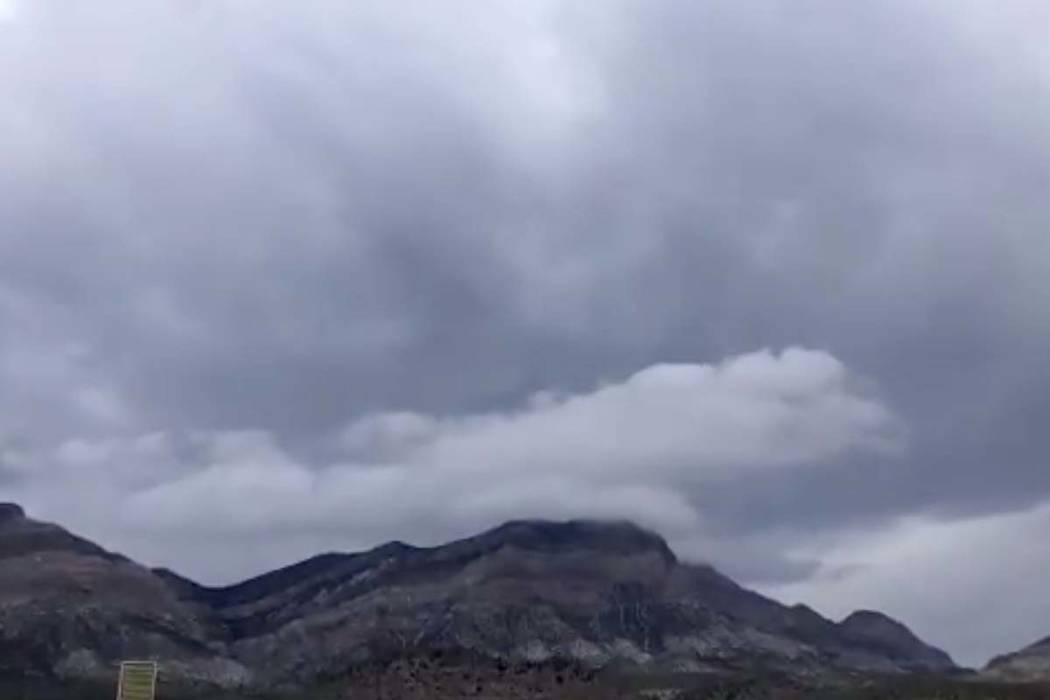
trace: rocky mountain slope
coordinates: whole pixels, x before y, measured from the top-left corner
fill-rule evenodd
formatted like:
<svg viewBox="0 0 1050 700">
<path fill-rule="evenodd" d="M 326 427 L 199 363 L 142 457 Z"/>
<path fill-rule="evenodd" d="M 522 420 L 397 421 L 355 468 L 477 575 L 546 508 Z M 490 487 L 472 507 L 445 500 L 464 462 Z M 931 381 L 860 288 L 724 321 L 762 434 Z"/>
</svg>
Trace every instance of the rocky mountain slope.
<svg viewBox="0 0 1050 700">
<path fill-rule="evenodd" d="M 1019 651 L 997 657 L 990 661 L 981 674 L 997 680 L 1018 681 L 1045 681 L 1050 682 L 1050 636 Z"/>
<path fill-rule="evenodd" d="M 428 549 L 395 542 L 358 554 L 325 554 L 227 588 L 205 588 L 165 570 L 152 571 L 56 527 L 27 518 L 18 506 L 0 506 L 0 672 L 79 677 L 112 673 L 112 662 L 126 657 L 162 659 L 166 675 L 231 686 L 271 687 L 280 684 L 306 684 L 384 659 L 464 651 L 514 663 L 560 659 L 585 667 L 639 667 L 663 671 L 729 671 L 761 667 L 805 675 L 836 669 L 888 672 L 953 670 L 948 655 L 921 642 L 906 627 L 875 612 L 858 612 L 838 624 L 803 606 L 787 607 L 743 588 L 708 566 L 681 563 L 660 537 L 627 522 L 512 522 L 475 537 Z"/>
<path fill-rule="evenodd" d="M 155 657 L 165 659 L 174 673 L 227 683 L 247 679 L 247 669 L 224 654 L 222 645 L 214 643 L 209 611 L 181 601 L 170 585 L 148 569 L 74 535 L 57 526 L 28 519 L 19 507 L 4 503 L 0 507 L 0 674 L 82 677 L 111 674 L 111 663 L 122 658 Z"/>
</svg>

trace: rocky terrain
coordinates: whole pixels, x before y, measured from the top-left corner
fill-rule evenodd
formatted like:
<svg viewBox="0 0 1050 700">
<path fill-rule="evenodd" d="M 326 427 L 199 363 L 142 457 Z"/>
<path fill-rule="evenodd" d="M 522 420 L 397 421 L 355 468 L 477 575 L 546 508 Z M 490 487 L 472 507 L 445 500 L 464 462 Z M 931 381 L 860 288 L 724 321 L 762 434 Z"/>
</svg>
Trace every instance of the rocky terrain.
<svg viewBox="0 0 1050 700">
<path fill-rule="evenodd" d="M 1019 651 L 993 658 L 981 674 L 989 678 L 1011 681 L 1043 681 L 1050 682 L 1050 636 Z"/>
<path fill-rule="evenodd" d="M 359 554 L 326 554 L 227 588 L 204 588 L 171 572 L 148 569 L 52 525 L 30 519 L 15 505 L 0 505 L 0 676 L 91 680 L 111 676 L 115 662 L 123 658 L 156 658 L 162 662 L 162 677 L 174 683 L 256 689 L 311 686 L 406 660 L 467 653 L 495 665 L 497 676 L 486 676 L 492 688 L 501 683 L 498 667 L 531 669 L 558 690 L 557 675 L 535 670 L 552 664 L 573 669 L 561 682 L 583 684 L 589 669 L 657 674 L 736 674 L 758 670 L 804 679 L 831 673 L 946 672 L 956 668 L 947 654 L 925 644 L 901 624 L 873 611 L 858 612 L 836 623 L 803 606 L 788 607 L 743 588 L 709 566 L 681 563 L 662 538 L 627 522 L 512 522 L 477 536 L 430 549 L 393 542 Z"/>
<path fill-rule="evenodd" d="M 111 677 L 114 662 L 124 658 L 162 658 L 173 673 L 221 683 L 236 683 L 249 678 L 245 666 L 225 655 L 221 642 L 217 643 L 209 612 L 181 601 L 175 589 L 148 569 L 74 535 L 57 526 L 28 519 L 17 505 L 0 504 L 0 674 L 74 678 Z"/>
</svg>

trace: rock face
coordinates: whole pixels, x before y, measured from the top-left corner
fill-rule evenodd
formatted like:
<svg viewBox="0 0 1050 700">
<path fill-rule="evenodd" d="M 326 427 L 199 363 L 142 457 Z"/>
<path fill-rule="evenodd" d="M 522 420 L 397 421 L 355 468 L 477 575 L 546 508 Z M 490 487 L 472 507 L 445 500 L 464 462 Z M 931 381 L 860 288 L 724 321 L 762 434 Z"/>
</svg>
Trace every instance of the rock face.
<svg viewBox="0 0 1050 700">
<path fill-rule="evenodd" d="M 995 680 L 1018 681 L 1050 681 L 1050 636 L 1019 651 L 994 658 L 982 672 L 982 675 Z"/>
<path fill-rule="evenodd" d="M 215 645 L 209 624 L 210 612 L 181 601 L 171 587 L 149 570 L 55 526 L 26 518 L 20 507 L 4 503 L 0 507 L 0 674 L 75 678 L 112 677 L 112 663 L 123 658 L 154 657 L 166 659 L 174 671 L 222 684 L 236 683 L 247 677 L 247 669 L 224 654 L 221 645 Z"/>
<path fill-rule="evenodd" d="M 910 670 L 924 670 L 931 669 L 946 670 L 951 668 L 953 664 L 951 659 L 945 652 L 927 645 L 923 642 L 901 623 L 875 611 L 856 611 L 839 623 L 839 629 L 848 648 L 847 654 L 865 654 L 877 658 L 881 657 L 889 659 L 902 668 Z"/>
<path fill-rule="evenodd" d="M 903 626 L 877 613 L 861 612 L 837 624 L 802 606 L 787 607 L 741 587 L 712 568 L 680 563 L 661 537 L 629 523 L 523 521 L 510 523 L 475 537 L 428 549 L 394 542 L 360 554 L 326 554 L 227 588 L 204 588 L 165 570 L 151 571 L 51 525 L 35 522 L 7 506 L 0 509 L 0 670 L 60 675 L 90 675 L 125 657 L 161 658 L 166 673 L 226 685 L 304 684 L 384 659 L 464 652 L 516 662 L 562 659 L 588 667 L 619 665 L 683 671 L 751 669 L 757 665 L 808 675 L 831 669 L 875 671 L 940 671 L 955 668 L 947 655 L 922 643 Z"/>
</svg>

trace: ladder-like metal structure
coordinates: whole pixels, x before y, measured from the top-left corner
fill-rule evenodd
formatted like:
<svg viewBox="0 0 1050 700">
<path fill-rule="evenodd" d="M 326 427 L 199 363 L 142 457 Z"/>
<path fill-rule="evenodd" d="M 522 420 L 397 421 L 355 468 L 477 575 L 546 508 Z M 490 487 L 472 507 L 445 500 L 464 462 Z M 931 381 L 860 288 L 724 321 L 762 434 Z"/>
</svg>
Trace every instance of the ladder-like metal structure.
<svg viewBox="0 0 1050 700">
<path fill-rule="evenodd" d="M 123 661 L 120 666 L 120 672 L 118 681 L 117 700 L 155 700 L 156 691 L 157 665 L 155 661 Z"/>
</svg>

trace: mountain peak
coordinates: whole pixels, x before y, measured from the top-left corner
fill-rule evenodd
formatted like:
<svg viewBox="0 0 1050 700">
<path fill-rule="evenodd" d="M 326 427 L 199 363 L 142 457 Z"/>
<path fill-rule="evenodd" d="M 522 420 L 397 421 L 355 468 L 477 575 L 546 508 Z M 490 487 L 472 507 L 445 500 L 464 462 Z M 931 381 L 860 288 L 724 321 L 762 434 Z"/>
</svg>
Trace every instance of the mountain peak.
<svg viewBox="0 0 1050 700">
<path fill-rule="evenodd" d="M 0 504 L 0 560 L 7 558 L 39 553 L 60 551 L 100 557 L 111 560 L 124 560 L 121 556 L 109 552 L 90 541 L 75 535 L 56 524 L 29 518 L 22 507 L 14 503 L 5 502 Z"/>
<path fill-rule="evenodd" d="M 876 640 L 903 642 L 910 642 L 916 639 L 915 635 L 902 623 L 880 612 L 869 610 L 856 610 L 839 623 L 839 627 L 848 634 L 861 638 Z"/>
<path fill-rule="evenodd" d="M 24 509 L 20 506 L 18 504 L 6 502 L 0 502 L 0 523 L 25 519 L 26 515 Z"/>
<path fill-rule="evenodd" d="M 857 644 L 875 649 L 892 657 L 905 658 L 922 661 L 930 666 L 946 669 L 954 667 L 954 663 L 946 653 L 923 642 L 904 624 L 880 612 L 869 610 L 859 610 L 852 613 L 837 625 L 846 638 Z"/>
<path fill-rule="evenodd" d="M 656 551 L 669 563 L 677 562 L 676 557 L 662 536 L 627 520 L 610 520 L 580 519 L 564 521 L 530 519 L 510 521 L 475 538 L 479 541 L 500 545 L 512 545 L 531 550 L 552 551 L 575 549 L 589 549 L 618 554 L 634 554 L 649 551 Z"/>
<path fill-rule="evenodd" d="M 863 609 L 854 611 L 850 614 L 839 623 L 844 626 L 851 627 L 880 625 L 904 628 L 902 624 L 885 614 L 877 611 Z"/>
</svg>

